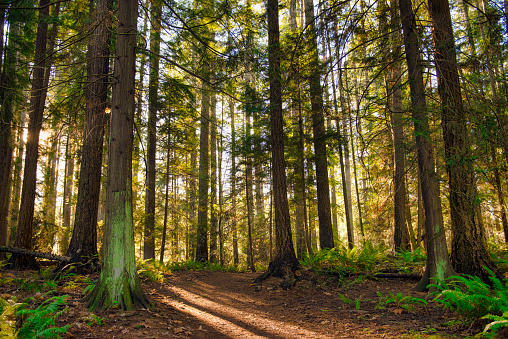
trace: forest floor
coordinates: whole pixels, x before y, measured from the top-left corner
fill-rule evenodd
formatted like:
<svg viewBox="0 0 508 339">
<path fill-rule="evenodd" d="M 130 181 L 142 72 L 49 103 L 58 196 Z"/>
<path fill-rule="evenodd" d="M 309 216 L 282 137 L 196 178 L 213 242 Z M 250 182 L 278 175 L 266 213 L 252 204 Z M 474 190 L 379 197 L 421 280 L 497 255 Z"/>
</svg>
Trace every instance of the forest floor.
<svg viewBox="0 0 508 339">
<path fill-rule="evenodd" d="M 465 325 L 458 315 L 439 306 L 425 293 L 410 291 L 417 281 L 398 279 L 386 279 L 370 280 L 359 276 L 339 279 L 314 273 L 309 270 L 301 271 L 300 280 L 292 289 L 284 290 L 278 286 L 282 280 L 272 277 L 264 281 L 260 291 L 256 291 L 252 280 L 260 273 L 241 273 L 210 271 L 180 271 L 164 276 L 163 282 L 154 282 L 147 279 L 142 281 L 143 288 L 156 307 L 152 310 L 125 312 L 114 310 L 91 315 L 82 302 L 84 284 L 75 278 L 56 287 L 55 295 L 68 295 L 66 308 L 56 321 L 58 326 L 72 324 L 63 338 L 409 338 L 464 338 L 482 331 L 481 324 Z M 0 297 L 15 295 L 21 300 L 31 295 L 14 284 L 0 284 Z M 36 280 L 34 272 L 3 272 L 3 277 L 25 281 Z M 428 305 L 418 303 L 420 299 L 427 299 Z"/>
</svg>

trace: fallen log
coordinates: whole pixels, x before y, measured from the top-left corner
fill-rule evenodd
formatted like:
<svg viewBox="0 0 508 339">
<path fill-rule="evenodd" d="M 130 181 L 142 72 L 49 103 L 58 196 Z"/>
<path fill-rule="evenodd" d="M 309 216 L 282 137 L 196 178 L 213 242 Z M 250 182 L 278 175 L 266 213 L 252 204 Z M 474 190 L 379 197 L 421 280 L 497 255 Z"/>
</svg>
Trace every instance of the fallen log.
<svg viewBox="0 0 508 339">
<path fill-rule="evenodd" d="M 34 251 L 22 248 L 0 246 L 0 252 L 4 252 L 20 254 L 38 257 L 46 259 L 59 261 L 64 262 L 71 262 L 71 258 L 66 256 L 62 256 L 53 254 Z"/>
</svg>

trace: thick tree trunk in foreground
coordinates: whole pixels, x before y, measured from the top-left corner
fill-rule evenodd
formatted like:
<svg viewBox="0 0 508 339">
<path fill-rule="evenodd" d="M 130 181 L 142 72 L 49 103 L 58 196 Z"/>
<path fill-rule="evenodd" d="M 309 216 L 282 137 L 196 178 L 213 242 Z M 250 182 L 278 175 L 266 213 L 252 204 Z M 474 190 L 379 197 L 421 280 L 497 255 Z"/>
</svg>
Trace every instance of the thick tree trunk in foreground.
<svg viewBox="0 0 508 339">
<path fill-rule="evenodd" d="M 268 22 L 268 45 L 269 67 L 270 93 L 271 128 L 272 154 L 272 168 L 273 188 L 275 212 L 275 252 L 273 260 L 270 262 L 268 270 L 262 275 L 256 278 L 255 283 L 260 285 L 261 281 L 271 275 L 285 278 L 282 288 L 287 288 L 291 286 L 296 282 L 294 273 L 299 267 L 299 263 L 296 257 L 292 240 L 292 235 L 290 222 L 289 207 L 287 197 L 287 185 L 285 169 L 283 124 L 281 79 L 278 11 L 278 0 L 268 0 L 267 4 Z"/>
<path fill-rule="evenodd" d="M 431 19 L 435 62 L 438 80 L 438 92 L 441 103 L 441 121 L 444 142 L 446 167 L 449 179 L 451 226 L 452 230 L 451 261 L 455 270 L 460 273 L 464 273 L 488 279 L 489 273 L 483 268 L 486 267 L 495 271 L 496 269 L 488 251 L 484 231 L 480 221 L 481 217 L 477 211 L 477 193 L 475 183 L 475 178 L 470 147 L 467 140 L 468 136 L 467 118 L 462 101 L 460 84 L 457 67 L 455 44 L 448 0 L 428 0 L 428 6 Z"/>
<path fill-rule="evenodd" d="M 434 161 L 424 92 L 423 67 L 420 57 L 418 36 L 416 30 L 416 24 L 410 0 L 399 0 L 399 5 L 401 16 L 405 49 L 408 68 L 412 107 L 412 116 L 414 123 L 414 132 L 417 146 L 419 171 L 422 191 L 423 204 L 425 209 L 425 222 L 427 257 L 427 263 L 425 273 L 415 289 L 421 291 L 426 290 L 432 278 L 443 280 L 449 277 L 455 273 L 449 260 L 444 228 L 439 191 L 439 183 L 437 175 L 434 169 Z"/>
<path fill-rule="evenodd" d="M 137 0 L 120 0 L 118 7 L 118 32 L 116 46 L 114 70 L 112 93 L 112 108 L 110 141 L 108 159 L 107 208 L 105 224 L 103 247 L 104 260 L 103 267 L 98 283 L 86 298 L 87 307 L 93 310 L 103 310 L 114 307 L 118 307 L 124 310 L 131 310 L 139 308 L 150 308 L 151 305 L 141 287 L 136 267 L 135 259 L 134 232 L 132 202 L 132 164 L 133 130 L 135 103 L 135 57 L 138 5 Z"/>
<path fill-rule="evenodd" d="M 32 246 L 33 220 L 36 190 L 37 168 L 37 164 L 39 153 L 39 137 L 42 125 L 43 115 L 47 90 L 44 86 L 45 72 L 49 75 L 49 68 L 47 68 L 46 47 L 48 34 L 49 6 L 50 0 L 40 0 L 39 20 L 36 41 L 34 66 L 32 78 L 32 86 L 30 99 L 29 118 L 30 118 L 27 137 L 25 162 L 22 191 L 18 225 L 15 238 L 14 247 L 25 248 L 31 250 Z M 10 259 L 9 263 L 12 268 L 17 269 L 35 268 L 38 266 L 34 258 L 35 257 L 18 254 L 13 254 Z"/>
<path fill-rule="evenodd" d="M 89 263 L 87 269 L 96 270 L 95 264 L 97 260 L 97 219 L 100 197 L 102 162 L 104 135 L 104 128 L 106 121 L 109 63 L 109 51 L 112 22 L 111 14 L 112 0 L 96 0 L 92 23 L 93 31 L 88 49 L 89 61 L 87 67 L 86 105 L 82 152 L 74 226 L 72 235 L 67 254 L 75 261 L 85 262 Z"/>
</svg>

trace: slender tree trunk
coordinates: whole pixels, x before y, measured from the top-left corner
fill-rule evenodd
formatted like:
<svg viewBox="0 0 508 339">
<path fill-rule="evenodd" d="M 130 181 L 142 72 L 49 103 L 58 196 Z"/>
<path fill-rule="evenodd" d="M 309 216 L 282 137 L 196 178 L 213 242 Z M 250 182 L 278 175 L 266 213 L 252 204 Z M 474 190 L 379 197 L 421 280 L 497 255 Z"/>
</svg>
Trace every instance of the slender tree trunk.
<svg viewBox="0 0 508 339">
<path fill-rule="evenodd" d="M 219 259 L 220 265 L 224 265 L 224 232 L 223 228 L 224 220 L 224 213 L 223 209 L 224 203 L 224 192 L 222 176 L 222 171 L 223 149 L 224 149 L 223 142 L 224 113 L 224 99 L 222 96 L 221 103 L 221 121 L 219 137 L 218 146 L 218 175 L 219 197 L 219 205 L 218 207 L 219 211 L 218 230 L 219 252 Z"/>
<path fill-rule="evenodd" d="M 492 163 L 494 170 L 495 187 L 498 199 L 499 208 L 499 212 L 501 217 L 502 225 L 505 237 L 505 242 L 508 243 L 508 220 L 505 205 L 504 196 L 501 183 L 501 177 L 499 171 L 498 165 L 495 145 L 491 141 L 491 153 Z"/>
<path fill-rule="evenodd" d="M 162 5 L 160 1 L 156 0 L 150 2 L 151 6 L 151 12 L 150 49 L 151 52 L 149 58 L 150 69 L 149 74 L 149 86 L 148 90 L 149 94 L 148 103 L 148 123 L 147 130 L 148 136 L 146 182 L 145 205 L 144 251 L 143 259 L 148 260 L 155 260 L 155 234 L 154 236 L 155 227 L 156 173 L 157 122 L 158 102 L 159 76 L 159 61 L 161 34 L 161 21 Z"/>
<path fill-rule="evenodd" d="M 16 178 L 21 176 L 13 176 L 14 185 L 10 184 L 11 177 L 13 150 L 13 145 L 11 132 L 12 128 L 11 125 L 13 118 L 13 104 L 15 99 L 16 89 L 16 70 L 18 66 L 17 54 L 17 41 L 20 37 L 21 23 L 17 22 L 11 22 L 8 38 L 8 43 L 5 49 L 5 56 L 3 63 L 1 78 L 0 99 L 1 104 L 0 109 L 0 246 L 7 246 L 8 242 L 9 206 L 12 197 L 9 195 L 12 186 L 15 191 L 20 184 L 16 185 Z M 3 53 L 3 28 L 5 16 L 5 10 L 2 10 L 0 23 L 3 25 L 0 31 L 2 35 L 0 39 L 1 51 Z M 0 253 L 0 260 L 6 259 L 6 252 Z M 18 136 L 20 146 L 24 143 L 22 135 Z M 23 152 L 22 148 L 19 154 Z M 20 132 L 24 131 L 20 128 Z"/>
<path fill-rule="evenodd" d="M 107 103 L 110 45 L 112 22 L 111 10 L 113 0 L 91 0 L 90 6 L 93 11 L 92 30 L 88 50 L 87 77 L 85 119 L 79 176 L 78 192 L 73 232 L 67 253 L 75 261 L 89 262 L 93 264 L 97 260 L 97 228 L 98 212 L 101 194 L 101 179 L 104 136 L 104 130 L 107 120 L 106 113 L 112 111 L 108 107 Z M 85 269 L 96 269 L 92 264 Z"/>
<path fill-rule="evenodd" d="M 152 308 L 150 303 L 141 287 L 136 267 L 135 258 L 134 233 L 132 202 L 132 164 L 133 130 L 135 103 L 135 58 L 138 5 L 137 0 L 119 0 L 118 9 L 118 26 L 113 77 L 115 81 L 112 88 L 112 105 L 111 130 L 108 160 L 107 207 L 103 247 L 104 258 L 102 271 L 98 282 L 86 298 L 87 306 L 92 310 L 103 310 L 114 307 L 118 307 L 124 310 L 130 310 L 142 308 Z"/>
<path fill-rule="evenodd" d="M 235 124 L 235 120 L 234 103 L 232 97 L 229 100 L 229 105 L 231 124 L 231 146 L 232 152 L 231 157 L 232 161 L 231 174 L 231 227 L 232 236 L 233 256 L 233 262 L 236 267 L 239 263 L 238 238 L 237 232 L 236 203 L 236 174 L 237 170 L 236 165 L 236 141 Z"/>
<path fill-rule="evenodd" d="M 169 176 L 171 154 L 170 137 L 168 134 L 167 149 L 166 169 L 165 182 L 165 197 L 164 214 L 163 229 L 161 242 L 160 259 L 159 259 L 162 264 L 164 262 L 165 248 L 166 241 L 167 225 L 168 214 L 169 200 Z"/>
<path fill-rule="evenodd" d="M 296 254 L 299 259 L 303 258 L 303 255 L 307 252 L 305 230 L 305 191 L 306 187 L 305 182 L 304 169 L 303 134 L 302 137 L 302 145 L 300 145 L 301 128 L 303 128 L 303 123 L 300 127 L 301 108 L 300 97 L 300 85 L 301 78 L 299 72 L 300 72 L 298 60 L 295 59 L 292 71 L 292 78 L 294 79 L 295 85 L 298 88 L 296 92 L 292 91 L 291 106 L 292 116 L 298 119 L 298 123 L 295 127 L 294 137 L 297 148 L 297 156 L 295 161 L 295 165 L 293 177 L 293 188 L 294 194 L 295 216 L 296 244 Z M 296 34 L 297 28 L 297 15 L 296 0 L 290 0 L 290 26 L 292 34 Z M 273 257 L 272 248 L 272 240 L 270 237 L 270 261 Z M 271 210 L 273 205 L 271 192 Z M 272 216 L 270 213 L 270 221 Z M 270 236 L 271 238 L 271 229 Z"/>
<path fill-rule="evenodd" d="M 247 214 L 247 268 L 253 272 L 255 271 L 254 264 L 253 242 L 252 233 L 254 214 L 254 203 L 253 186 L 252 163 L 251 136 L 251 115 L 250 111 L 253 107 L 247 107 L 245 115 L 245 138 L 246 142 L 245 159 L 245 190 Z M 249 99 L 253 97 L 248 97 Z"/>
<path fill-rule="evenodd" d="M 211 124 L 210 145 L 210 166 L 211 170 L 210 183 L 210 261 L 214 263 L 218 261 L 218 228 L 217 205 L 217 129 L 216 106 L 217 101 L 215 92 L 212 94 L 210 111 L 211 115 L 210 120 Z"/>
<path fill-rule="evenodd" d="M 343 119 L 342 123 L 343 127 L 342 131 L 340 130 L 339 107 L 337 96 L 337 90 L 335 82 L 335 75 L 332 67 L 331 72 L 333 103 L 337 133 L 339 144 L 339 159 L 341 171 L 341 175 L 343 195 L 348 243 L 350 250 L 354 247 L 355 242 L 353 222 L 352 204 L 351 199 L 351 183 L 350 174 L 349 151 L 347 143 L 347 130 L 345 127 L 346 121 L 344 113 L 346 109 L 344 102 L 343 92 L 341 84 L 339 84 L 340 107 L 343 113 Z M 327 36 L 328 48 L 331 54 L 330 38 L 327 30 Z M 336 38 L 336 43 L 339 42 L 337 32 L 335 30 Z M 341 64 L 340 56 L 338 62 L 339 70 L 341 65 Z M 336 213 L 335 212 L 333 218 L 337 218 Z M 334 26 L 337 26 L 335 19 Z M 334 220 L 334 228 L 335 224 L 336 220 Z"/>
<path fill-rule="evenodd" d="M 199 157 L 199 180 L 198 203 L 198 218 L 197 227 L 196 250 L 196 261 L 200 261 L 203 262 L 208 261 L 208 199 L 209 175 L 209 121 L 210 99 L 210 94 L 205 81 L 202 81 L 201 113 Z"/>
<path fill-rule="evenodd" d="M 187 259 L 195 258 L 196 246 L 197 214 L 197 187 L 198 181 L 197 154 L 197 150 L 193 142 L 192 148 L 190 154 L 190 175 L 188 193 L 189 191 L 189 228 L 187 234 Z M 197 138 L 196 133 L 196 129 L 192 127 L 191 133 L 193 140 Z"/>
<path fill-rule="evenodd" d="M 49 76 L 51 65 L 47 64 L 47 55 L 52 52 L 46 48 L 48 38 L 49 0 L 40 0 L 39 20 L 36 39 L 34 69 L 32 75 L 32 85 L 30 101 L 29 118 L 30 118 L 27 137 L 25 163 L 19 218 L 14 245 L 16 247 L 25 248 L 31 250 L 32 246 L 33 221 L 36 190 L 37 164 L 39 153 L 38 146 L 43 117 L 44 107 L 47 92 L 47 88 L 44 88 L 45 76 Z M 37 264 L 34 257 L 20 254 L 13 254 L 10 259 L 11 267 L 17 269 L 36 268 Z"/>
<path fill-rule="evenodd" d="M 52 252 L 55 242 L 56 230 L 56 209 L 57 191 L 58 173 L 60 141 L 58 126 L 53 125 L 50 139 L 51 141 L 44 172 L 44 189 L 42 207 L 43 211 L 44 221 L 47 225 L 47 228 L 40 230 L 42 234 L 40 237 L 35 236 L 36 240 L 35 249 L 46 252 Z M 34 229 L 35 233 L 37 233 L 37 229 Z"/>
<path fill-rule="evenodd" d="M 300 267 L 294 249 L 292 239 L 288 200 L 287 199 L 287 185 L 285 169 L 284 150 L 284 138 L 283 125 L 281 75 L 280 64 L 279 26 L 278 19 L 278 0 L 268 0 L 267 5 L 268 27 L 268 47 L 270 95 L 271 129 L 272 153 L 272 172 L 274 195 L 275 217 L 275 253 L 274 258 L 269 265 L 268 271 L 256 279 L 256 283 L 261 283 L 261 281 L 270 275 L 284 277 L 285 281 L 281 287 L 287 288 L 294 284 L 294 271 Z"/>
<path fill-rule="evenodd" d="M 12 187 L 13 192 L 12 195 L 12 204 L 10 213 L 9 228 L 9 235 L 8 244 L 13 245 L 17 227 L 17 223 L 19 218 L 19 211 L 21 194 L 22 182 L 23 161 L 23 157 L 25 146 L 24 134 L 25 126 L 26 114 L 26 110 L 22 109 L 20 113 L 20 117 L 19 124 L 17 139 L 18 140 L 17 145 L 17 154 L 14 166 L 14 171 L 13 175 L 14 179 Z"/>
<path fill-rule="evenodd" d="M 319 225 L 320 245 L 321 249 L 330 248 L 334 247 L 332 223 L 331 222 L 331 208 L 330 201 L 326 143 L 323 101 L 323 96 L 320 78 L 316 31 L 314 21 L 314 10 L 312 0 L 305 0 L 305 8 L 306 28 L 309 50 L 309 55 L 311 59 L 311 68 L 309 80 L 312 114 L 313 132 L 316 170 L 317 195 L 318 199 L 318 211 Z"/>
<path fill-rule="evenodd" d="M 438 93 L 441 103 L 441 124 L 443 131 L 446 167 L 449 180 L 452 239 L 451 258 L 452 264 L 457 272 L 478 276 L 488 279 L 489 273 L 483 268 L 496 269 L 488 251 L 484 232 L 479 222 L 481 215 L 477 215 L 476 201 L 477 193 L 475 185 L 474 171 L 471 159 L 471 151 L 467 140 L 468 128 L 466 124 L 467 118 L 463 105 L 457 66 L 454 37 L 448 0 L 428 0 L 429 13 L 432 23 L 432 31 L 434 50 L 434 61 L 436 66 L 438 82 Z"/>
<path fill-rule="evenodd" d="M 67 130 L 67 137 L 65 155 L 66 162 L 65 163 L 65 170 L 63 200 L 63 212 L 62 210 L 63 220 L 62 227 L 60 233 L 60 239 L 59 246 L 61 254 L 65 254 L 69 245 L 69 241 L 71 228 L 71 214 L 72 206 L 74 167 L 74 153 L 75 147 L 72 135 L 73 131 L 70 125 Z"/>
<path fill-rule="evenodd" d="M 401 67 L 400 62 L 393 60 L 400 55 L 400 50 L 399 33 L 392 33 L 390 44 L 387 48 L 386 54 L 387 58 L 386 62 L 391 63 L 388 67 L 385 77 L 385 84 L 387 96 L 387 110 L 389 115 L 392 135 L 394 172 L 393 180 L 394 188 L 394 247 L 395 251 L 402 251 L 411 249 L 409 234 L 406 223 L 406 197 L 405 174 L 405 153 L 403 123 L 402 98 L 402 92 L 400 80 L 401 74 Z M 398 27 L 400 24 L 399 16 L 397 12 L 397 0 L 392 0 L 389 7 L 383 0 L 383 3 L 386 8 L 386 14 L 391 11 L 390 19 L 386 17 L 380 20 L 390 20 L 390 27 Z M 388 25 L 384 25 L 384 33 L 388 34 Z"/>
<path fill-rule="evenodd" d="M 423 67 L 420 57 L 418 36 L 416 29 L 416 22 L 410 0 L 399 0 L 399 4 L 408 69 L 412 108 L 412 116 L 414 123 L 414 133 L 417 147 L 419 172 L 422 190 L 423 203 L 425 210 L 425 223 L 427 250 L 427 265 L 423 277 L 415 288 L 417 290 L 426 290 L 432 278 L 444 280 L 455 273 L 449 260 L 439 193 L 439 183 L 437 175 L 434 169 L 434 160 L 424 92 Z"/>
<path fill-rule="evenodd" d="M 135 121 L 135 125 L 139 128 L 142 124 L 143 99 L 144 89 L 145 73 L 147 61 L 147 55 L 144 53 L 139 53 L 140 65 L 138 69 L 139 76 L 139 80 L 137 88 Z M 140 153 L 141 135 L 134 133 L 133 158 L 133 202 L 134 214 L 135 216 L 138 205 L 140 161 Z M 142 41 L 148 40 L 147 35 L 148 19 L 149 15 L 145 12 L 143 15 L 143 27 L 141 32 L 138 33 L 142 36 Z M 147 1 L 145 0 L 143 5 L 147 6 Z"/>
</svg>

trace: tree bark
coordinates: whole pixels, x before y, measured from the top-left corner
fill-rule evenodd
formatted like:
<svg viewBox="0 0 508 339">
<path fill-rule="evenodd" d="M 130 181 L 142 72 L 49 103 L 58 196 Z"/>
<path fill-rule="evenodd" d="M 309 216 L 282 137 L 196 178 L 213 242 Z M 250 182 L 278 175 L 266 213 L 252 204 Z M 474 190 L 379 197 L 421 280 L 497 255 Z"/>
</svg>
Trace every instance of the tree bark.
<svg viewBox="0 0 508 339">
<path fill-rule="evenodd" d="M 164 212 L 163 229 L 161 242 L 160 259 L 161 264 L 164 262 L 165 248 L 166 241 L 167 225 L 168 216 L 169 198 L 169 174 L 170 166 L 171 152 L 170 137 L 168 134 L 166 162 L 165 185 L 165 195 Z"/>
<path fill-rule="evenodd" d="M 449 260 L 441 207 L 441 200 L 439 194 L 439 184 L 438 177 L 434 169 L 434 160 L 425 98 L 423 76 L 423 66 L 420 58 L 419 43 L 416 27 L 416 23 L 410 0 L 399 0 L 399 4 L 408 69 L 412 110 L 412 116 L 414 123 L 414 133 L 416 141 L 418 156 L 418 161 L 423 203 L 425 210 L 425 222 L 427 257 L 426 269 L 422 278 L 414 289 L 419 290 L 426 290 L 433 277 L 443 281 L 455 273 Z"/>
<path fill-rule="evenodd" d="M 236 170 L 237 172 L 236 163 L 236 144 L 235 121 L 235 112 L 233 98 L 229 98 L 229 105 L 231 124 L 231 148 L 232 152 L 231 157 L 232 164 L 231 169 L 231 227 L 232 236 L 233 256 L 233 263 L 236 267 L 239 263 L 238 240 L 237 230 L 236 205 Z"/>
<path fill-rule="evenodd" d="M 196 243 L 196 261 L 200 261 L 203 262 L 208 261 L 208 199 L 209 177 L 209 117 L 210 95 L 207 83 L 208 75 L 205 75 L 205 79 L 202 83 L 201 114 L 200 129 L 199 163 L 199 177 L 198 200 L 198 215 Z"/>
<path fill-rule="evenodd" d="M 96 270 L 95 264 L 97 260 L 97 223 L 101 189 L 101 179 L 104 136 L 104 128 L 107 121 L 106 114 L 110 111 L 107 107 L 108 91 L 109 57 L 110 40 L 112 24 L 112 0 L 91 0 L 90 6 L 93 11 L 92 30 L 88 48 L 87 81 L 85 96 L 86 100 L 85 115 L 85 123 L 83 135 L 83 142 L 81 152 L 81 165 L 79 175 L 78 190 L 74 226 L 67 254 L 76 261 L 86 262 L 91 265 L 81 267 L 87 270 Z"/>
<path fill-rule="evenodd" d="M 211 120 L 210 151 L 210 155 L 211 159 L 210 164 L 211 169 L 210 184 L 210 257 L 210 261 L 214 263 L 218 261 L 218 228 L 217 203 L 217 134 L 216 101 L 216 95 L 214 92 L 212 95 L 210 111 L 211 115 L 210 122 Z"/>
<path fill-rule="evenodd" d="M 454 268 L 457 272 L 478 276 L 488 280 L 489 273 L 483 267 L 497 271 L 488 251 L 484 231 L 479 222 L 481 215 L 477 215 L 476 207 L 477 201 L 477 195 L 470 146 L 467 140 L 468 136 L 467 117 L 463 105 L 457 66 L 454 37 L 448 0 L 428 0 L 429 13 L 432 23 L 432 31 L 434 51 L 434 61 L 436 66 L 438 82 L 438 93 L 441 104 L 441 124 L 443 131 L 445 154 L 445 159 L 449 182 L 451 225 L 452 230 L 451 261 Z"/>
<path fill-rule="evenodd" d="M 110 141 L 108 159 L 107 206 L 103 246 L 104 259 L 103 266 L 99 280 L 92 291 L 85 298 L 87 307 L 93 310 L 103 310 L 114 307 L 118 307 L 124 310 L 131 310 L 139 308 L 152 308 L 141 287 L 135 263 L 134 232 L 132 204 L 132 164 L 133 130 L 135 103 L 135 57 L 137 25 L 138 4 L 137 0 L 120 0 L 118 6 L 118 28 L 116 46 L 112 93 L 112 108 Z"/>
<path fill-rule="evenodd" d="M 36 190 L 37 168 L 37 164 L 39 153 L 39 137 L 42 125 L 44 108 L 47 91 L 44 87 L 45 79 L 45 74 L 49 77 L 50 67 L 46 62 L 47 58 L 48 27 L 50 0 L 40 0 L 39 18 L 36 39 L 34 67 L 32 75 L 32 86 L 30 100 L 28 133 L 27 137 L 25 163 L 19 217 L 14 246 L 21 248 L 32 250 L 33 221 Z M 10 267 L 16 269 L 38 268 L 34 257 L 19 254 L 13 254 L 9 261 Z"/>
<path fill-rule="evenodd" d="M 148 122 L 147 129 L 148 137 L 147 158 L 146 181 L 145 206 L 144 250 L 143 258 L 146 260 L 155 260 L 155 216 L 156 194 L 156 168 L 157 126 L 158 99 L 159 79 L 159 61 L 161 34 L 161 25 L 162 5 L 160 1 L 150 1 L 151 7 L 151 12 L 150 47 L 149 66 L 148 109 Z"/>
<path fill-rule="evenodd" d="M 314 21 L 315 20 L 313 4 L 312 0 L 305 0 L 305 9 L 306 35 L 308 42 L 311 72 L 310 70 L 309 81 L 313 130 L 313 136 L 315 156 L 318 209 L 319 229 L 320 245 L 321 249 L 330 248 L 334 247 L 332 222 L 331 221 L 331 210 L 329 188 L 326 142 L 323 101 L 323 96 L 320 78 L 316 31 Z"/>
<path fill-rule="evenodd" d="M 1 78 L 0 99 L 1 104 L 0 113 L 0 246 L 7 246 L 8 242 L 8 231 L 9 201 L 12 200 L 10 195 L 11 187 L 18 187 L 11 184 L 11 176 L 15 182 L 16 176 L 12 177 L 12 168 L 13 146 L 12 134 L 13 106 L 16 94 L 16 71 L 18 62 L 17 57 L 17 41 L 20 37 L 21 26 L 21 22 L 11 22 L 10 27 L 7 46 L 5 48 L 5 57 L 3 61 Z M 5 253 L 0 253 L 0 260 L 6 260 Z M 2 19 L 0 23 L 4 24 L 5 13 L 2 11 Z M 3 54 L 3 36 L 0 39 Z M 3 34 L 3 26 L 0 32 Z M 21 140 L 20 144 L 25 142 Z M 18 139 L 22 140 L 22 137 Z"/>
<path fill-rule="evenodd" d="M 51 126 L 50 149 L 47 153 L 47 160 L 44 171 L 44 187 L 42 207 L 43 221 L 47 226 L 42 229 L 37 229 L 37 227 L 41 227 L 41 225 L 37 225 L 34 230 L 35 246 L 36 249 L 47 252 L 51 252 L 55 244 L 55 238 L 57 229 L 56 220 L 56 209 L 57 191 L 58 175 L 60 140 L 58 125 L 53 121 Z"/>
<path fill-rule="evenodd" d="M 275 211 L 275 253 L 267 271 L 256 279 L 257 285 L 261 284 L 262 280 L 271 275 L 285 278 L 282 288 L 287 288 L 293 285 L 295 282 L 294 272 L 299 268 L 299 263 L 296 257 L 293 245 L 288 202 L 287 197 L 287 185 L 285 169 L 284 150 L 283 116 L 282 111 L 282 91 L 281 84 L 280 55 L 278 9 L 278 0 L 267 0 L 268 28 L 268 47 L 270 94 L 271 130 L 272 152 L 272 173 Z"/>
<path fill-rule="evenodd" d="M 74 153 L 75 147 L 72 135 L 73 132 L 70 125 L 67 130 L 67 137 L 65 155 L 66 163 L 65 161 L 64 180 L 63 205 L 63 212 L 62 210 L 63 220 L 62 227 L 60 233 L 60 241 L 59 243 L 60 253 L 66 253 L 69 244 L 69 240 L 71 223 L 72 199 L 74 182 L 73 183 L 74 171 Z"/>
</svg>

